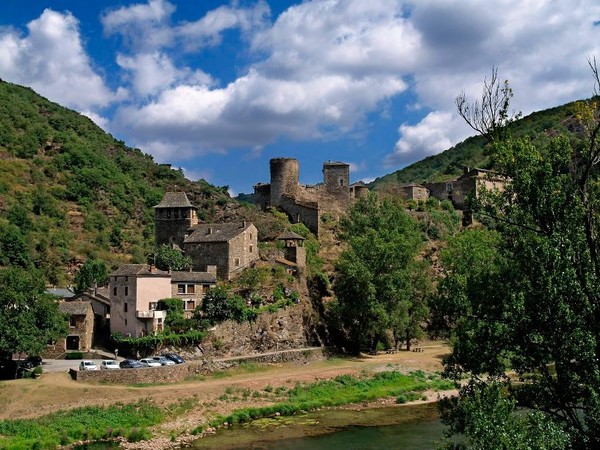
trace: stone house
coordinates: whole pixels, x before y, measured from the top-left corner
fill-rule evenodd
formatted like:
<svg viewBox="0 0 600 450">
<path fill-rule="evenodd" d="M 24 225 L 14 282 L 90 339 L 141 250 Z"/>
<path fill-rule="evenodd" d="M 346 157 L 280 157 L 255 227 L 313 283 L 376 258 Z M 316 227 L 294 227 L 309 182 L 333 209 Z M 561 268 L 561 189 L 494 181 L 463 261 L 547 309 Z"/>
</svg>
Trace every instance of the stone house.
<svg viewBox="0 0 600 450">
<path fill-rule="evenodd" d="M 192 260 L 193 269 L 197 271 L 205 271 L 211 266 L 216 266 L 216 274 L 218 278 L 229 280 L 238 275 L 244 269 L 251 266 L 259 259 L 258 242 L 258 232 L 256 227 L 251 223 L 244 221 L 240 223 L 198 224 L 193 227 L 190 235 L 186 237 L 183 243 L 183 248 L 185 252 Z"/>
<path fill-rule="evenodd" d="M 185 316 L 190 317 L 195 308 L 201 305 L 202 300 L 209 290 L 216 285 L 216 273 L 204 272 L 180 271 L 175 271 L 171 273 L 171 298 L 181 298 L 183 302 Z"/>
<path fill-rule="evenodd" d="M 90 351 L 92 347 L 94 328 L 94 315 L 91 302 L 78 300 L 79 301 L 62 301 L 59 305 L 59 311 L 68 316 L 69 328 L 68 335 L 54 344 L 54 350 L 61 351 L 75 350 L 84 352 Z"/>
<path fill-rule="evenodd" d="M 76 295 L 66 301 L 87 301 L 91 303 L 94 315 L 94 338 L 96 339 L 101 335 L 106 337 L 109 335 L 110 327 L 110 299 L 108 286 L 104 286 L 102 287 L 94 287 Z"/>
<path fill-rule="evenodd" d="M 285 212 L 293 223 L 302 223 L 314 233 L 318 235 L 321 215 L 325 213 L 338 215 L 344 212 L 353 202 L 356 197 L 365 195 L 367 187 L 349 183 L 349 163 L 331 161 L 323 163 L 323 183 L 313 186 L 300 185 L 299 180 L 299 165 L 298 160 L 291 158 L 272 158 L 270 162 L 270 183 L 259 183 L 254 186 L 255 204 L 264 210 L 270 207 L 275 207 Z"/>
<path fill-rule="evenodd" d="M 212 224 L 198 223 L 196 207 L 192 205 L 187 196 L 184 192 L 167 192 L 159 204 L 155 206 L 156 240 L 156 245 L 168 245 L 181 250 L 192 259 L 192 266 L 195 271 L 209 271 L 209 267 L 215 266 L 217 277 L 228 280 L 234 277 L 259 258 L 258 249 L 258 233 L 256 227 L 250 222 Z"/>
<path fill-rule="evenodd" d="M 505 177 L 493 171 L 479 168 L 465 168 L 463 175 L 454 180 L 442 182 L 430 183 L 424 183 L 424 185 L 429 191 L 431 196 L 441 200 L 450 200 L 457 209 L 465 209 L 466 205 L 466 201 L 469 196 L 473 196 L 476 198 L 480 195 L 482 190 L 497 190 L 502 191 L 507 181 Z"/>
<path fill-rule="evenodd" d="M 419 184 L 413 183 L 408 183 L 400 185 L 400 194 L 403 198 L 407 200 L 422 201 L 426 201 L 429 197 L 429 190 L 424 186 Z"/>
<path fill-rule="evenodd" d="M 157 269 L 152 265 L 140 264 L 129 264 L 121 267 L 110 274 L 109 283 L 109 295 L 111 307 L 110 324 L 111 333 L 118 332 L 125 336 L 138 337 L 153 334 L 164 329 L 164 320 L 166 316 L 166 311 L 160 311 L 156 309 L 159 300 L 171 297 L 172 290 L 171 285 L 171 274 Z"/>
</svg>

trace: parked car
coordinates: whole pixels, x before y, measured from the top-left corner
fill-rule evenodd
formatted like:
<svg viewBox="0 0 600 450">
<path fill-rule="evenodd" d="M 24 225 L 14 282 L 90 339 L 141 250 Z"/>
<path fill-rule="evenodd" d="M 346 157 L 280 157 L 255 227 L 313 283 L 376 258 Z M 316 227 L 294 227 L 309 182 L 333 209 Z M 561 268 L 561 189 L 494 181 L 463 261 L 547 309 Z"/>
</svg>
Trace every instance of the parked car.
<svg viewBox="0 0 600 450">
<path fill-rule="evenodd" d="M 100 366 L 101 370 L 118 369 L 120 368 L 119 363 L 115 360 L 103 360 Z"/>
<path fill-rule="evenodd" d="M 132 369 L 145 367 L 139 361 L 131 359 L 125 359 L 121 361 L 119 365 L 121 369 L 126 369 L 130 368 Z"/>
<path fill-rule="evenodd" d="M 175 362 L 163 356 L 152 356 L 151 359 L 157 362 L 162 366 L 175 365 Z"/>
<path fill-rule="evenodd" d="M 161 363 L 150 358 L 143 358 L 138 361 L 145 367 L 159 367 L 162 365 Z"/>
<path fill-rule="evenodd" d="M 82 371 L 97 371 L 98 367 L 94 361 L 88 360 L 82 360 L 79 366 L 79 370 Z"/>
<path fill-rule="evenodd" d="M 162 355 L 162 356 L 173 361 L 177 364 L 181 364 L 185 362 L 185 360 L 180 356 L 174 353 L 166 353 Z"/>
</svg>

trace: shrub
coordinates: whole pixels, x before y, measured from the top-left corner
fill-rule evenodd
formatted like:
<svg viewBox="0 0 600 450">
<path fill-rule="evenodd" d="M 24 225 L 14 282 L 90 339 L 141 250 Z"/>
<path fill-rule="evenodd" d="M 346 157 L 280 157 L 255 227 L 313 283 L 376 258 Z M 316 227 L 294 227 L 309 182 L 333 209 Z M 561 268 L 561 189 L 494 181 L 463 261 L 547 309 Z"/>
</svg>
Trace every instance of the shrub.
<svg viewBox="0 0 600 450">
<path fill-rule="evenodd" d="M 70 352 L 65 355 L 65 359 L 69 360 L 82 359 L 83 359 L 83 355 L 84 356 L 82 352 Z"/>
</svg>

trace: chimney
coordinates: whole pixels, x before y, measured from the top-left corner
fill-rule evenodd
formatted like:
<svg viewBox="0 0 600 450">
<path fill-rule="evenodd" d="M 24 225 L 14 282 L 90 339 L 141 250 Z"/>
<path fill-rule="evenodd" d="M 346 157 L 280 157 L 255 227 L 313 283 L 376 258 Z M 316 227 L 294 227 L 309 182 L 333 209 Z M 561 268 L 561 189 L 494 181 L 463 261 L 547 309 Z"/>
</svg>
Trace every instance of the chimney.
<svg viewBox="0 0 600 450">
<path fill-rule="evenodd" d="M 149 271 L 150 273 L 154 273 L 155 272 L 155 268 L 154 264 L 149 264 Z"/>
<path fill-rule="evenodd" d="M 217 274 L 217 266 L 215 265 L 207 265 L 206 268 L 206 272 L 216 276 Z"/>
<path fill-rule="evenodd" d="M 243 220 L 242 224 L 242 228 L 246 228 L 247 224 L 246 220 Z"/>
<path fill-rule="evenodd" d="M 212 227 L 209 227 L 207 231 L 207 234 L 210 235 L 214 232 L 213 231 Z"/>
</svg>

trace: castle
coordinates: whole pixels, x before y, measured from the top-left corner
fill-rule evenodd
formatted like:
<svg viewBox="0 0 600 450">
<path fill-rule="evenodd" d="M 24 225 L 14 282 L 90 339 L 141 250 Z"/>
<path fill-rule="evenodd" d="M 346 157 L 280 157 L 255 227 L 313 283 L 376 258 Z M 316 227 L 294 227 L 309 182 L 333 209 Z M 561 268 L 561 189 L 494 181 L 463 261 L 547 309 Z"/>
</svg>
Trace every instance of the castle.
<svg viewBox="0 0 600 450">
<path fill-rule="evenodd" d="M 330 213 L 336 215 L 347 209 L 352 203 L 354 199 L 367 194 L 368 190 L 367 186 L 361 183 L 350 185 L 349 180 L 349 164 L 329 161 L 323 164 L 323 183 L 315 186 L 300 185 L 299 180 L 299 161 L 292 158 L 275 158 L 270 160 L 270 183 L 260 183 L 254 186 L 255 204 L 264 210 L 270 207 L 275 207 L 285 212 L 293 223 L 303 222 L 312 232 L 318 235 L 321 215 L 325 213 Z"/>
</svg>

